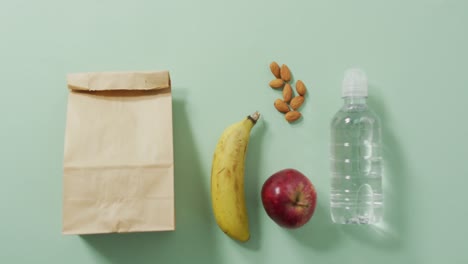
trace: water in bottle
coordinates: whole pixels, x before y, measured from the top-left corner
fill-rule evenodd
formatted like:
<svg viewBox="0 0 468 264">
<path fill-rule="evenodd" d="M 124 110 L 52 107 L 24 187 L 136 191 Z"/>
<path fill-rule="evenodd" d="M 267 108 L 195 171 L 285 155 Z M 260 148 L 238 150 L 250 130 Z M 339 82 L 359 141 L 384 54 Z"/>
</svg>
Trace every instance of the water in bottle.
<svg viewBox="0 0 468 264">
<path fill-rule="evenodd" d="M 383 204 L 382 181 L 381 133 L 379 120 L 375 113 L 369 108 L 366 102 L 367 94 L 367 78 L 364 72 L 358 69 L 350 69 L 345 72 L 343 83 L 342 96 L 344 100 L 344 104 L 334 117 L 331 123 L 331 213 L 333 223 L 346 224 L 374 224 L 380 222 L 383 216 Z"/>
</svg>

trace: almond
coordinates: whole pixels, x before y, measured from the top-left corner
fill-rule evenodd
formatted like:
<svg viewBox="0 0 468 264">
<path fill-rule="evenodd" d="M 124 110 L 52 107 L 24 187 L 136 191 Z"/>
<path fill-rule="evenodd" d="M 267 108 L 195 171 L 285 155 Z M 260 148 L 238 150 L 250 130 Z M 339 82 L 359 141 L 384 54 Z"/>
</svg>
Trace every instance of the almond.
<svg viewBox="0 0 468 264">
<path fill-rule="evenodd" d="M 280 67 L 277 62 L 272 62 L 270 65 L 270 69 L 272 73 L 275 77 L 279 79 L 281 78 L 280 71 Z"/>
<path fill-rule="evenodd" d="M 297 91 L 299 95 L 304 96 L 306 92 L 306 88 L 304 84 L 301 80 L 298 80 L 296 83 L 296 91 Z"/>
<path fill-rule="evenodd" d="M 291 73 L 287 65 L 283 64 L 281 67 L 280 71 L 281 79 L 285 81 L 285 82 L 289 82 L 291 79 Z"/>
<path fill-rule="evenodd" d="M 277 89 L 282 88 L 284 85 L 284 81 L 281 79 L 275 79 L 271 81 L 270 80 L 269 86 L 275 89 Z"/>
<path fill-rule="evenodd" d="M 287 113 L 286 112 L 285 118 L 289 123 L 293 122 L 297 120 L 302 116 L 300 112 L 296 111 L 291 111 Z"/>
<path fill-rule="evenodd" d="M 286 83 L 283 90 L 283 96 L 284 102 L 289 102 L 291 99 L 293 95 L 293 91 L 290 84 L 288 83 Z"/>
<path fill-rule="evenodd" d="M 285 113 L 289 112 L 290 110 L 287 104 L 287 103 L 280 99 L 276 99 L 274 103 L 275 108 L 280 112 Z"/>
<path fill-rule="evenodd" d="M 303 103 L 304 101 L 304 97 L 302 96 L 297 96 L 295 97 L 291 100 L 290 105 L 293 110 L 297 110 Z"/>
</svg>

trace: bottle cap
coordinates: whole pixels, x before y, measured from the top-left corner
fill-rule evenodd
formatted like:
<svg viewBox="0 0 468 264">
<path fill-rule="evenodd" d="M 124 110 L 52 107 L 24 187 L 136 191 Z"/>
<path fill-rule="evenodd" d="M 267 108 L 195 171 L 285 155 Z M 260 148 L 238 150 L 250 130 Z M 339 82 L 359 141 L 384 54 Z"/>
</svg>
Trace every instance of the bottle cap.
<svg viewBox="0 0 468 264">
<path fill-rule="evenodd" d="M 342 84 L 342 97 L 367 97 L 368 93 L 368 86 L 366 74 L 363 70 L 356 68 L 352 68 L 345 71 L 344 78 Z"/>
</svg>

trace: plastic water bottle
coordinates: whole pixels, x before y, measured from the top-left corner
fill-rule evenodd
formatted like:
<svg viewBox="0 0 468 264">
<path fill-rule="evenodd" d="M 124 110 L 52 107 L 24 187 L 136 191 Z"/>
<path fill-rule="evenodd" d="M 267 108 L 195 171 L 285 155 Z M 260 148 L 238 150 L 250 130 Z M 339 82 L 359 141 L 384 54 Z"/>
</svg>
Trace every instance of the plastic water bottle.
<svg viewBox="0 0 468 264">
<path fill-rule="evenodd" d="M 374 224 L 380 222 L 383 216 L 382 168 L 380 123 L 378 117 L 369 108 L 366 102 L 368 91 L 366 74 L 361 69 L 350 69 L 345 72 L 343 83 L 342 96 L 344 100 L 344 104 L 334 117 L 331 123 L 331 215 L 334 223 L 343 224 Z"/>
</svg>

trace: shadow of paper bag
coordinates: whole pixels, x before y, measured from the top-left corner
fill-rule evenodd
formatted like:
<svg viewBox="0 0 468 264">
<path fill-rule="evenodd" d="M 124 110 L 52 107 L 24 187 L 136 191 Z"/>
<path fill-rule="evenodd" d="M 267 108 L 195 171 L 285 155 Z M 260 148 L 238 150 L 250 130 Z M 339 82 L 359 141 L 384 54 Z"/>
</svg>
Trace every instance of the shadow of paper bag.
<svg viewBox="0 0 468 264">
<path fill-rule="evenodd" d="M 69 90 L 64 156 L 63 197 L 63 222 L 62 233 L 67 234 L 117 233 L 171 230 L 175 230 L 172 119 L 172 103 L 170 77 L 167 71 L 159 72 L 129 72 L 81 73 L 68 75 L 67 80 Z"/>
</svg>

